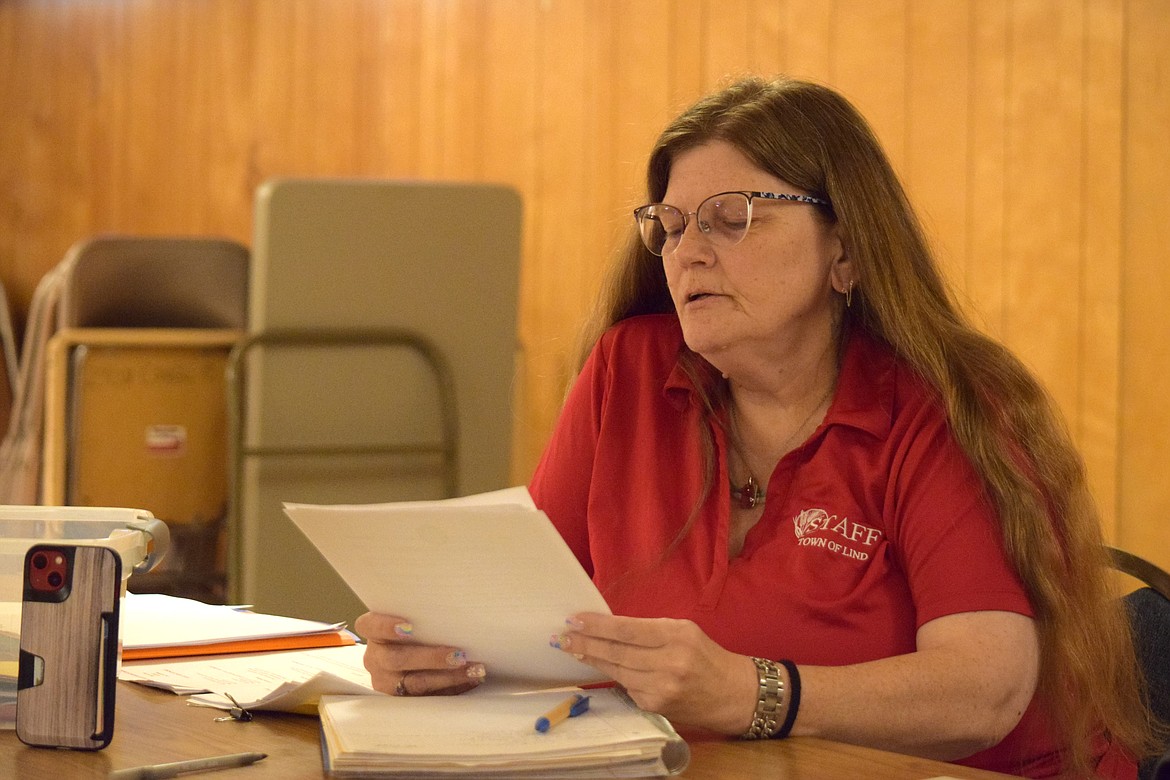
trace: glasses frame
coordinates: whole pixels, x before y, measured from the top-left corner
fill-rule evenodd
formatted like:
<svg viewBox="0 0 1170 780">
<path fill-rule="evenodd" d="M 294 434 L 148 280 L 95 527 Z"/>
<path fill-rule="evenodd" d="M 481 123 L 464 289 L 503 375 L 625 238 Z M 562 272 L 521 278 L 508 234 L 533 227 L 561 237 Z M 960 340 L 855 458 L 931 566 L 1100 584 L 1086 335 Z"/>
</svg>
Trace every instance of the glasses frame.
<svg viewBox="0 0 1170 780">
<path fill-rule="evenodd" d="M 745 196 L 748 202 L 746 224 L 739 239 L 729 244 L 719 244 L 723 246 L 735 246 L 745 238 L 751 226 L 754 200 L 758 198 L 769 200 L 793 202 L 832 208 L 831 202 L 827 199 L 806 195 L 757 191 L 724 191 L 709 196 L 702 201 L 694 211 L 686 212 L 679 208 L 666 203 L 651 203 L 640 206 L 633 211 L 639 235 L 644 246 L 653 254 L 660 257 L 666 253 L 662 250 L 656 252 L 648 242 L 643 226 L 646 210 L 656 206 L 666 206 L 679 212 L 683 220 L 683 224 L 680 236 L 684 233 L 692 218 L 710 201 L 725 195 L 736 194 Z M 697 221 L 700 231 L 705 235 L 710 235 L 711 231 L 710 227 L 704 228 L 702 221 Z"/>
</svg>

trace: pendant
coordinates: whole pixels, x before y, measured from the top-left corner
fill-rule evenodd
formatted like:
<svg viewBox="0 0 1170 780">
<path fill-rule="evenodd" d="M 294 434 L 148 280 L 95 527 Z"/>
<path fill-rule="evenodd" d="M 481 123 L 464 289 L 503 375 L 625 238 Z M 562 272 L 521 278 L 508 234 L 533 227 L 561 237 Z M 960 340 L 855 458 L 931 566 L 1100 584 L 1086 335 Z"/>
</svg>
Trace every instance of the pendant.
<svg viewBox="0 0 1170 780">
<path fill-rule="evenodd" d="M 732 488 L 730 492 L 732 499 L 738 501 L 740 506 L 745 509 L 751 509 L 764 502 L 764 493 L 753 477 L 749 475 L 747 480 L 741 488 Z"/>
</svg>

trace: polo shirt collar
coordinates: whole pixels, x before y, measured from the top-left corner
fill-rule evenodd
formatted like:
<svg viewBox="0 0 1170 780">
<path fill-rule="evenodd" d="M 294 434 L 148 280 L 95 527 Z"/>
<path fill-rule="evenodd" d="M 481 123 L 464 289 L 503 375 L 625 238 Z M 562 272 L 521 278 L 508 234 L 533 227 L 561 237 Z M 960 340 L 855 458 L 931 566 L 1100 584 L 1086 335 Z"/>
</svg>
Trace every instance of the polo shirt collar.
<svg viewBox="0 0 1170 780">
<path fill-rule="evenodd" d="M 697 403 L 695 384 L 682 365 L 681 354 L 686 348 L 680 337 L 679 350 L 680 357 L 676 359 L 663 387 L 663 394 L 668 402 L 678 411 L 683 412 L 692 402 Z M 702 380 L 706 383 L 708 387 L 713 387 L 720 375 L 712 365 L 700 357 L 696 363 L 696 367 Z"/>
<path fill-rule="evenodd" d="M 825 420 L 826 424 L 835 423 L 852 426 L 884 439 L 892 428 L 897 363 L 892 349 L 859 327 L 852 327 L 848 336 L 839 374 L 836 394 Z"/>
<path fill-rule="evenodd" d="M 891 430 L 893 413 L 896 360 L 892 349 L 860 328 L 854 327 L 848 334 L 834 399 L 824 421 L 824 425 L 837 424 L 858 428 L 880 438 L 885 438 Z M 687 408 L 694 399 L 696 390 L 694 384 L 677 359 L 663 386 L 663 393 L 667 401 L 680 412 Z M 700 365 L 713 383 L 719 374 L 709 363 L 702 361 Z M 680 338 L 680 350 L 684 348 Z"/>
</svg>

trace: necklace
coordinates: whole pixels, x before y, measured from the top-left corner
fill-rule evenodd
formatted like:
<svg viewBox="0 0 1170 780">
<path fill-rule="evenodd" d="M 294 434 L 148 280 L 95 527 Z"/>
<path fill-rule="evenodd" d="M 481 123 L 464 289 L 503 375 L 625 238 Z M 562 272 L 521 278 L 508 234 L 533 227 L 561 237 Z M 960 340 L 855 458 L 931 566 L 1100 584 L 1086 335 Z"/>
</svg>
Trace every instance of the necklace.
<svg viewBox="0 0 1170 780">
<path fill-rule="evenodd" d="M 729 414 L 732 431 L 731 441 L 733 447 L 748 470 L 747 480 L 739 488 L 732 481 L 730 487 L 730 497 L 744 509 L 751 509 L 764 504 L 766 492 L 751 472 L 746 457 L 738 443 L 738 426 L 735 414 L 735 407 L 731 404 Z M 796 438 L 805 428 L 816 413 L 832 394 L 835 387 L 835 382 L 812 408 L 806 417 L 793 431 L 781 446 L 781 453 L 787 453 Z"/>
<path fill-rule="evenodd" d="M 756 506 L 764 503 L 765 496 L 764 492 L 753 476 L 749 473 L 747 480 L 743 485 L 737 488 L 734 484 L 731 485 L 730 492 L 731 499 L 739 504 L 743 509 L 750 509 Z"/>
</svg>

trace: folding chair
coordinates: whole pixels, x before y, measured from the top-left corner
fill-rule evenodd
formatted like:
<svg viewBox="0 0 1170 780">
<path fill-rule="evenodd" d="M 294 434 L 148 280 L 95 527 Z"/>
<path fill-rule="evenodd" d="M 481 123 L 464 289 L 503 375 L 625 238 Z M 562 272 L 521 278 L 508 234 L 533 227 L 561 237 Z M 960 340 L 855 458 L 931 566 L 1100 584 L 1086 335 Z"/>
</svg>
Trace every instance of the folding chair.
<svg viewBox="0 0 1170 780">
<path fill-rule="evenodd" d="M 227 410 L 225 374 L 228 356 L 246 321 L 249 250 L 237 243 L 223 239 L 105 236 L 75 244 L 61 264 L 57 329 L 46 347 L 44 467 L 42 497 L 47 504 L 141 507 L 167 522 L 172 532 L 171 555 L 153 573 L 134 576 L 129 588 L 221 601 L 224 594 L 224 531 L 227 501 Z"/>
<path fill-rule="evenodd" d="M 1146 692 L 1152 712 L 1162 723 L 1170 724 L 1170 574 L 1151 562 L 1121 549 L 1109 547 L 1108 551 L 1114 568 L 1142 582 L 1143 586 L 1123 597 L 1134 636 L 1135 648 L 1146 685 Z M 1139 768 L 1139 780 L 1170 780 L 1170 756 L 1146 760 Z M 1165 752 L 1170 746 L 1163 744 Z"/>
</svg>

